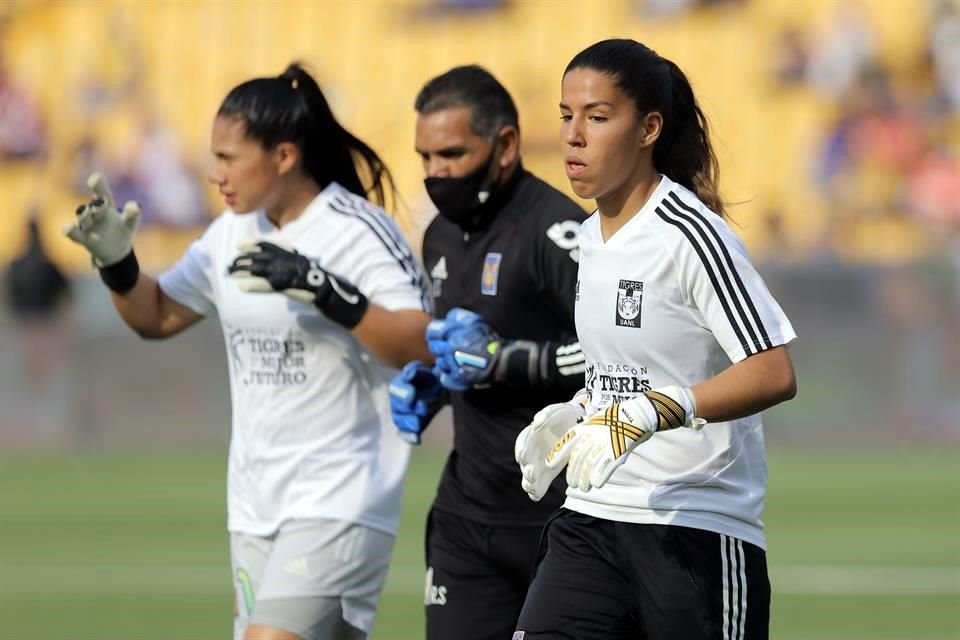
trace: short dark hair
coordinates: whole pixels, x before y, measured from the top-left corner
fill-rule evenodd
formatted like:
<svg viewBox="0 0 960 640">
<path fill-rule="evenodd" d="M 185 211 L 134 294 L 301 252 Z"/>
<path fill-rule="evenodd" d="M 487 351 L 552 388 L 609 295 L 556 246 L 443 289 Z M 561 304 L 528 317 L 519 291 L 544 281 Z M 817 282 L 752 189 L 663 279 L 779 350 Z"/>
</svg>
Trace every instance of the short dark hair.
<svg viewBox="0 0 960 640">
<path fill-rule="evenodd" d="M 468 107 L 471 113 L 470 126 L 474 133 L 490 140 L 505 126 L 512 126 L 519 131 L 519 119 L 517 109 L 511 96 L 499 81 L 487 70 L 477 65 L 467 65 L 453 68 L 427 82 L 417 95 L 414 106 L 419 115 L 427 115 L 442 110 L 457 107 Z"/>
</svg>

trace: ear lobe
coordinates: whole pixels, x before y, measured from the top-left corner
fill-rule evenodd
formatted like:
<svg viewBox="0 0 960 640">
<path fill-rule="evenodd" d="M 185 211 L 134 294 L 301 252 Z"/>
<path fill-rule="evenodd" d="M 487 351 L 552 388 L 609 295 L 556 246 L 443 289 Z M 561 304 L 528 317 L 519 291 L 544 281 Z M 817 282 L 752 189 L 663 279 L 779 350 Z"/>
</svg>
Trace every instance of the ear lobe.
<svg viewBox="0 0 960 640">
<path fill-rule="evenodd" d="M 290 142 L 282 142 L 277 144 L 274 150 L 274 159 L 277 169 L 278 174 L 283 175 L 291 171 L 296 165 L 299 160 L 299 150 L 296 145 Z"/>
<path fill-rule="evenodd" d="M 643 138 L 644 146 L 651 146 L 658 140 L 662 132 L 663 122 L 662 114 L 658 112 L 651 112 L 644 117 L 643 124 L 644 133 Z"/>
<path fill-rule="evenodd" d="M 514 126 L 507 126 L 500 130 L 498 143 L 502 146 L 502 150 L 499 161 L 501 168 L 505 169 L 514 163 L 519 152 L 519 132 Z"/>
</svg>

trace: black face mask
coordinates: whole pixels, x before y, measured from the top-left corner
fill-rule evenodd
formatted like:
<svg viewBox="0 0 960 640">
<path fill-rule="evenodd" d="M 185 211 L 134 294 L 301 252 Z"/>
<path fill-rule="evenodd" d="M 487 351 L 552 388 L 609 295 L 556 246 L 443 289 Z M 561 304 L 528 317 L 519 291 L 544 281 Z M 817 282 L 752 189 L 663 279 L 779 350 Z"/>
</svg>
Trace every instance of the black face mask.
<svg viewBox="0 0 960 640">
<path fill-rule="evenodd" d="M 492 151 L 489 160 L 469 174 L 461 177 L 429 177 L 424 180 L 426 190 L 430 198 L 442 216 L 461 227 L 475 226 L 483 216 L 491 201 L 494 194 L 495 181 L 488 176 L 496 154 Z"/>
</svg>

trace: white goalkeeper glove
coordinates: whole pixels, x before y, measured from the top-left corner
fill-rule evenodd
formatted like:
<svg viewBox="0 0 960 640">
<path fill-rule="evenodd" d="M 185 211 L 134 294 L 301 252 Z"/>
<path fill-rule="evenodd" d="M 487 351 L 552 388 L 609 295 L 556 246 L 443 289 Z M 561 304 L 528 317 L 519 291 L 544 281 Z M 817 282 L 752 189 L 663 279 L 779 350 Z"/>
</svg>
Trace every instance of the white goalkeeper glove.
<svg viewBox="0 0 960 640">
<path fill-rule="evenodd" d="M 586 405 L 589 401 L 589 393 L 584 389 L 577 393 L 571 401 L 549 405 L 538 412 L 528 426 L 521 431 L 515 442 L 515 458 L 520 468 L 522 476 L 521 487 L 535 503 L 543 498 L 556 476 L 562 471 L 566 461 L 550 455 L 552 447 L 586 414 Z"/>
<path fill-rule="evenodd" d="M 682 427 L 701 429 L 707 422 L 695 417 L 696 411 L 693 395 L 689 390 L 675 386 L 669 386 L 641 394 L 633 398 L 612 405 L 577 424 L 559 439 L 552 450 L 555 457 L 568 460 L 566 477 L 568 485 L 584 491 L 603 486 L 637 446 L 649 439 L 654 433 Z"/>
<path fill-rule="evenodd" d="M 87 185 L 94 194 L 94 199 L 78 208 L 76 221 L 64 226 L 63 233 L 71 240 L 85 247 L 91 255 L 95 266 L 102 269 L 119 263 L 132 252 L 132 237 L 138 225 L 141 213 L 139 205 L 133 201 L 128 201 L 120 212 L 116 207 L 114 198 L 106 179 L 99 173 L 94 173 L 87 179 Z"/>
</svg>

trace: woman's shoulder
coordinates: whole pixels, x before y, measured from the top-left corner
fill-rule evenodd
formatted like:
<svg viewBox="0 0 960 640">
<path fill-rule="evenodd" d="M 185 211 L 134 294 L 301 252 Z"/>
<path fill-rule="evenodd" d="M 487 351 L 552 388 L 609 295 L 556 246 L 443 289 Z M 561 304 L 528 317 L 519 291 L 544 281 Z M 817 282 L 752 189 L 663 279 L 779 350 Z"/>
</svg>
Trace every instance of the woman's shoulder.
<svg viewBox="0 0 960 640">
<path fill-rule="evenodd" d="M 243 222 L 243 218 L 231 209 L 227 209 L 213 217 L 201 236 L 201 238 L 210 241 L 221 237 L 235 229 Z"/>
<path fill-rule="evenodd" d="M 323 191 L 327 206 L 339 213 L 350 214 L 356 217 L 361 216 L 369 216 L 391 218 L 385 209 L 364 197 L 350 191 L 336 182 L 331 182 Z"/>
<path fill-rule="evenodd" d="M 399 226 L 391 215 L 382 207 L 350 191 L 334 182 L 329 185 L 324 191 L 326 208 L 341 231 L 346 234 L 372 232 L 379 236 L 386 234 L 395 241 L 402 236 Z"/>
<path fill-rule="evenodd" d="M 661 229 L 679 241 L 696 244 L 712 238 L 726 242 L 736 237 L 726 220 L 714 211 L 693 192 L 682 185 L 671 180 L 662 192 L 661 200 L 656 210 Z"/>
</svg>

